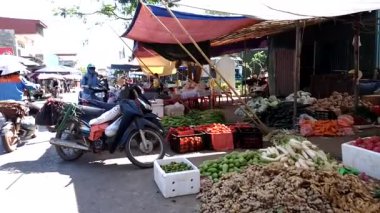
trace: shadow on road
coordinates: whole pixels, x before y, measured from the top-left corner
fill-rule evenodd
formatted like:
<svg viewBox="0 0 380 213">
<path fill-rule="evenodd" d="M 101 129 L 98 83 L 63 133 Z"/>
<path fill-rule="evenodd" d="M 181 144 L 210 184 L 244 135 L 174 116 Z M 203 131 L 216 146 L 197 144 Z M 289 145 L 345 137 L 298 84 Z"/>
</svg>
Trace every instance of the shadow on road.
<svg viewBox="0 0 380 213">
<path fill-rule="evenodd" d="M 68 186 L 73 185 L 75 191 L 76 203 L 79 212 L 83 213 L 92 212 L 90 213 L 99 212 L 121 213 L 130 212 L 138 213 L 153 212 L 198 212 L 199 207 L 194 195 L 178 197 L 170 199 L 166 199 L 162 196 L 153 180 L 153 169 L 142 169 L 130 164 L 119 164 L 121 158 L 125 158 L 124 153 L 118 153 L 113 155 L 107 154 L 95 155 L 97 154 L 86 154 L 81 158 L 74 162 L 65 162 L 61 160 L 55 152 L 55 147 L 49 147 L 39 159 L 32 161 L 24 161 L 7 163 L 2 166 L 1 170 L 16 173 L 30 174 L 47 173 L 58 173 L 62 175 L 66 175 L 70 177 L 70 181 L 61 185 Z M 197 164 L 204 160 L 204 156 L 190 159 Z"/>
</svg>

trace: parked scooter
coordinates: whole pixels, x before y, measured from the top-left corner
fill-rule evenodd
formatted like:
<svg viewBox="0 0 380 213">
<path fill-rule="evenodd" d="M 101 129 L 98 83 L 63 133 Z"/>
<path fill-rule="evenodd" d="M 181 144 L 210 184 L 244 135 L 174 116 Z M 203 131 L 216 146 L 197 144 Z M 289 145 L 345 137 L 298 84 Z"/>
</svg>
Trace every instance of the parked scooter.
<svg viewBox="0 0 380 213">
<path fill-rule="evenodd" d="M 1 128 L 0 138 L 1 138 L 4 149 L 8 153 L 13 151 L 24 141 L 35 137 L 35 133 L 37 128 L 35 124 L 35 120 L 33 116 L 39 111 L 38 107 L 30 103 L 26 103 L 13 101 L 0 101 L 0 112 L 5 117 L 5 121 Z"/>
<path fill-rule="evenodd" d="M 64 104 L 63 110 L 53 110 L 56 111 L 61 111 L 61 115 L 58 120 L 56 137 L 51 139 L 50 143 L 55 146 L 58 154 L 63 160 L 70 161 L 76 160 L 84 154 L 82 153 L 91 151 L 95 153 L 101 152 L 107 150 L 113 154 L 117 149 L 121 151 L 124 150 L 129 160 L 135 165 L 143 168 L 152 167 L 154 160 L 163 158 L 164 154 L 163 133 L 160 127 L 145 117 L 146 114 L 152 111 L 149 101 L 141 97 L 136 90 L 133 90 L 135 96 L 134 100 L 129 99 L 121 101 L 118 105 L 120 106 L 121 114 L 120 118 L 121 120 L 119 127 L 115 136 L 109 137 L 104 133 L 97 140 L 91 140 L 92 136 L 90 136 L 91 127 L 89 121 L 102 115 L 107 110 L 93 107 L 69 104 Z M 54 104 L 47 103 L 44 107 L 54 106 Z M 39 123 L 37 125 L 44 125 Z"/>
</svg>

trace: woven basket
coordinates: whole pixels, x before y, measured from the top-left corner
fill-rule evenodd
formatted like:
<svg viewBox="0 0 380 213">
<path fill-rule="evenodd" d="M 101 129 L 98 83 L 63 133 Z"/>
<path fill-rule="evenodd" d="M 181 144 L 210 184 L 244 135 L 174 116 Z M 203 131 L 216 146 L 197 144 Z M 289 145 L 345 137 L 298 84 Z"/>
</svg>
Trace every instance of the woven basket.
<svg viewBox="0 0 380 213">
<path fill-rule="evenodd" d="M 18 118 L 22 118 L 23 116 L 27 115 L 28 109 L 26 106 L 20 103 L 14 102 L 5 102 L 1 101 L 0 104 L 0 111 L 7 120 L 12 120 Z"/>
</svg>

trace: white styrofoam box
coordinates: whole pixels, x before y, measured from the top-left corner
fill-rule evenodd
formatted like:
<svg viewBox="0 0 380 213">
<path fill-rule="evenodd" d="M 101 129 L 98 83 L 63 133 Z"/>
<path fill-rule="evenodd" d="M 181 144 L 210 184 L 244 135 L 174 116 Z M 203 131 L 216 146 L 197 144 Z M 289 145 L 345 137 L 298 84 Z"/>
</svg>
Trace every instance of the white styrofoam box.
<svg viewBox="0 0 380 213">
<path fill-rule="evenodd" d="M 359 147 L 352 145 L 353 141 L 342 144 L 342 154 L 343 164 L 346 166 L 354 167 L 355 168 L 362 172 L 364 172 L 368 175 L 374 178 L 379 179 L 380 179 L 380 153 L 379 153 Z"/>
<path fill-rule="evenodd" d="M 165 198 L 173 197 L 178 196 L 199 193 L 200 189 L 200 172 L 198 168 L 185 158 L 171 158 L 169 159 L 156 160 L 154 163 L 154 179 L 161 192 Z M 183 162 L 192 166 L 193 170 L 184 171 L 171 173 L 165 173 L 163 169 L 162 169 L 160 165 L 165 165 L 170 163 L 175 162 L 179 163 Z"/>
<path fill-rule="evenodd" d="M 152 107 L 153 113 L 160 117 L 163 117 L 164 115 L 164 105 L 162 104 L 152 104 Z"/>
</svg>

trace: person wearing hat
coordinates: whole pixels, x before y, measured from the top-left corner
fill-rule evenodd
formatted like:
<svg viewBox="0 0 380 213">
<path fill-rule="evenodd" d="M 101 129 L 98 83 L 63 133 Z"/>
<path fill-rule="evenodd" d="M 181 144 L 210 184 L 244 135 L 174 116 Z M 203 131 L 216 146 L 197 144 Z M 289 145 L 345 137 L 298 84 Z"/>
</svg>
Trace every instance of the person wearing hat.
<svg viewBox="0 0 380 213">
<path fill-rule="evenodd" d="M 83 89 L 82 97 L 85 99 L 97 99 L 94 93 L 90 88 L 93 87 L 98 87 L 99 83 L 98 76 L 96 72 L 96 68 L 93 64 L 89 64 L 87 67 L 87 72 L 83 77 L 81 81 L 81 86 Z"/>
<path fill-rule="evenodd" d="M 0 92 L 0 100 L 9 100 L 22 101 L 23 99 L 23 95 L 25 90 L 33 90 L 31 89 L 37 90 L 40 88 L 40 84 L 35 84 L 31 82 L 26 79 L 20 74 L 20 69 L 19 71 L 16 67 L 8 66 L 3 66 L 5 67 L 0 67 Z"/>
</svg>

